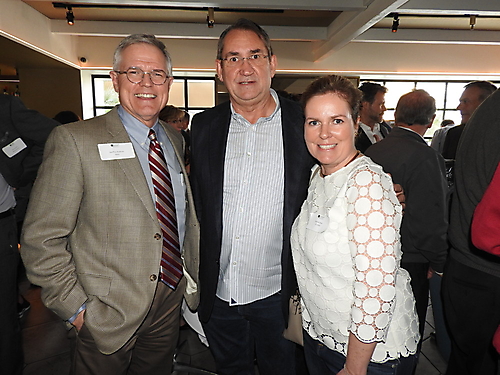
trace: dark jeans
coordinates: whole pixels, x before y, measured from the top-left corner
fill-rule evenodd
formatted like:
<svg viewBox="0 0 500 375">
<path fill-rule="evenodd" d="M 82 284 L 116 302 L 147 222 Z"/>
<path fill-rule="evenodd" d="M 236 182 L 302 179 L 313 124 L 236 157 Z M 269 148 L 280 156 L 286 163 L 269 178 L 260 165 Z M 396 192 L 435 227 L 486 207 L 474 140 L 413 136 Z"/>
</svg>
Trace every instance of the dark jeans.
<svg viewBox="0 0 500 375">
<path fill-rule="evenodd" d="M 336 374 L 341 371 L 345 363 L 346 358 L 339 352 L 332 350 L 325 346 L 320 342 L 311 338 L 305 331 L 304 334 L 304 346 L 306 361 L 310 375 L 321 375 Z M 408 357 L 401 357 L 396 360 L 391 360 L 384 363 L 378 363 L 370 362 L 367 371 L 367 375 L 411 375 L 416 367 L 417 359 L 417 355 L 412 355 Z"/>
<path fill-rule="evenodd" d="M 230 307 L 228 303 L 216 298 L 213 310 L 209 322 L 202 325 L 217 366 L 217 373 L 221 375 L 255 375 L 254 359 L 257 358 L 257 364 L 260 375 L 295 375 L 295 344 L 283 338 L 282 334 L 285 327 L 281 306 L 281 294 L 278 293 L 270 297 L 245 305 Z"/>
<path fill-rule="evenodd" d="M 23 359 L 21 339 L 21 333 L 17 309 L 18 294 L 17 279 L 17 273 L 19 261 L 16 221 L 14 215 L 0 220 L 0 374 L 4 375 L 21 374 L 23 366 Z"/>
<path fill-rule="evenodd" d="M 447 374 L 454 375 L 474 375 L 478 374 L 485 375 L 493 375 L 497 374 L 498 355 L 492 344 L 493 335 L 500 323 L 500 278 L 488 274 L 467 266 L 449 256 L 442 282 L 442 289 L 444 312 L 452 344 L 452 348 L 447 370 Z"/>
</svg>

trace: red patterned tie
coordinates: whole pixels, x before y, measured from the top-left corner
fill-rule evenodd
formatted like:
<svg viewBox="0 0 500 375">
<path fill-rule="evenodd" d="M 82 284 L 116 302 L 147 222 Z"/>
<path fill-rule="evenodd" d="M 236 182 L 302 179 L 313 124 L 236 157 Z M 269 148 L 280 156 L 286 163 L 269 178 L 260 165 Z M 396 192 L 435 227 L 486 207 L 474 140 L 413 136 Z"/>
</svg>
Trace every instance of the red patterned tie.
<svg viewBox="0 0 500 375">
<path fill-rule="evenodd" d="M 148 135 L 150 142 L 148 158 L 151 172 L 154 190 L 156 197 L 156 210 L 158 219 L 161 227 L 163 238 L 162 257 L 160 265 L 161 279 L 164 283 L 173 289 L 175 289 L 182 275 L 179 240 L 175 207 L 175 203 L 170 175 L 168 170 L 163 152 L 154 132 L 151 128 Z"/>
</svg>

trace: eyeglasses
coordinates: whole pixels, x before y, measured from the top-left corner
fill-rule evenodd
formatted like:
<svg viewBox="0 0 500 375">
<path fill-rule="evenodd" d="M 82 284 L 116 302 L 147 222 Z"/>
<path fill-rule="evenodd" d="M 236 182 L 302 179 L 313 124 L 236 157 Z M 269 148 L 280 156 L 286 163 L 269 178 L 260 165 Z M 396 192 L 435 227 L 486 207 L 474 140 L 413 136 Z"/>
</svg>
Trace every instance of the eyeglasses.
<svg viewBox="0 0 500 375">
<path fill-rule="evenodd" d="M 253 54 L 247 57 L 235 56 L 233 56 L 221 59 L 219 60 L 227 62 L 226 63 L 227 67 L 234 67 L 238 66 L 242 64 L 244 60 L 247 60 L 251 65 L 256 66 L 261 66 L 265 64 L 266 58 L 269 58 L 269 55 L 265 55 L 256 53 L 258 54 Z"/>
<path fill-rule="evenodd" d="M 145 74 L 149 74 L 151 80 L 154 85 L 163 85 L 166 81 L 168 77 L 167 73 L 163 70 L 159 70 L 155 69 L 150 72 L 144 72 L 141 68 L 132 67 L 124 71 L 120 71 L 114 70 L 118 74 L 126 74 L 127 79 L 134 84 L 138 84 L 143 81 Z"/>
</svg>

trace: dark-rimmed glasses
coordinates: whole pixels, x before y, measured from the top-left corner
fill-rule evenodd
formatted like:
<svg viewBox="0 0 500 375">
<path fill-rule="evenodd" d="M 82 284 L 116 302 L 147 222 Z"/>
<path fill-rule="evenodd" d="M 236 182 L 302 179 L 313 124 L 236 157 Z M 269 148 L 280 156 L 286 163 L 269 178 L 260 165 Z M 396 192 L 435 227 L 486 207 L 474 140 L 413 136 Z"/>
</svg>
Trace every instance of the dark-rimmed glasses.
<svg viewBox="0 0 500 375">
<path fill-rule="evenodd" d="M 257 54 L 253 54 L 247 57 L 237 56 L 232 56 L 225 58 L 221 59 L 221 61 L 225 61 L 227 67 L 234 67 L 238 66 L 242 64 L 244 60 L 247 60 L 251 65 L 256 66 L 261 66 L 265 64 L 266 58 L 269 58 L 269 55 L 266 55 L 258 53 Z"/>
<path fill-rule="evenodd" d="M 131 67 L 125 71 L 121 71 L 113 70 L 118 74 L 126 74 L 127 79 L 134 84 L 138 84 L 143 81 L 145 74 L 149 74 L 151 81 L 154 85 L 163 85 L 166 81 L 169 75 L 163 70 L 156 69 L 149 72 L 144 72 L 141 68 Z"/>
</svg>

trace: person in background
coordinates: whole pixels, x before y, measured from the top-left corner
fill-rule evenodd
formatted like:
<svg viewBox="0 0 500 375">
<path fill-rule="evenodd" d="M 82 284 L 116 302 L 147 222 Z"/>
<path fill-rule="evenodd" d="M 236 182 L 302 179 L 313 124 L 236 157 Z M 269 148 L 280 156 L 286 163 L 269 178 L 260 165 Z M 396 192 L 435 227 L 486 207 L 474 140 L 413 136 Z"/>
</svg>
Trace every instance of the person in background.
<svg viewBox="0 0 500 375">
<path fill-rule="evenodd" d="M 66 124 L 74 122 L 81 121 L 81 118 L 75 113 L 73 111 L 65 110 L 66 111 L 61 111 L 56 114 L 53 119 L 57 121 L 61 124 Z"/>
<path fill-rule="evenodd" d="M 400 267 L 401 251 L 399 228 L 402 217 L 402 209 L 394 192 L 391 177 L 383 172 L 382 168 L 356 150 L 355 143 L 360 93 L 346 78 L 333 75 L 320 78 L 311 84 L 302 95 L 305 116 L 304 133 L 307 149 L 319 163 L 313 169 L 307 198 L 293 226 L 291 239 L 293 259 L 301 297 L 306 361 L 310 374 L 411 374 L 416 365 L 416 353 L 419 340 L 418 320 L 408 272 Z"/>
<path fill-rule="evenodd" d="M 185 142 L 185 165 L 189 174 L 190 168 L 189 166 L 190 162 L 190 136 L 188 127 L 189 125 L 190 116 L 188 112 L 180 109 L 172 105 L 167 105 L 160 111 L 159 118 L 167 123 L 182 134 Z"/>
<path fill-rule="evenodd" d="M 106 114 L 86 121 L 57 126 L 48 139 L 44 159 L 32 193 L 23 229 L 21 253 L 31 282 L 42 287 L 42 299 L 45 305 L 66 321 L 76 339 L 76 347 L 72 359 L 72 374 L 170 374 L 179 331 L 180 309 L 183 294 L 192 310 L 198 306 L 197 286 L 199 233 L 189 182 L 183 161 L 183 145 L 181 135 L 166 124 L 158 120 L 158 114 L 167 103 L 173 78 L 171 60 L 164 44 L 153 35 L 135 34 L 124 38 L 115 50 L 111 80 L 121 103 Z"/>
<path fill-rule="evenodd" d="M 299 104 L 279 96 L 270 88 L 277 64 L 277 58 L 273 53 L 268 35 L 260 26 L 249 20 L 241 19 L 222 33 L 219 39 L 216 64 L 217 74 L 228 90 L 231 100 L 194 116 L 191 126 L 191 178 L 201 233 L 200 252 L 200 270 L 201 298 L 198 312 L 217 366 L 217 374 L 255 374 L 255 357 L 260 375 L 295 375 L 295 344 L 282 336 L 288 318 L 289 300 L 296 289 L 296 281 L 291 258 L 290 241 L 291 226 L 306 195 L 310 169 L 313 164 L 312 157 L 308 154 L 302 135 L 303 115 Z"/>
<path fill-rule="evenodd" d="M 498 134 L 500 123 L 500 91 L 497 90 L 478 108 L 465 127 L 457 152 L 455 166 L 455 192 L 452 198 L 451 207 L 450 224 L 448 235 L 451 247 L 443 278 L 443 305 L 452 345 L 447 371 L 447 375 L 497 375 L 499 356 L 492 343 L 495 332 L 500 324 L 500 258 L 480 249 L 493 249 L 498 236 L 498 215 L 489 215 L 488 220 L 478 234 L 471 231 L 474 211 L 479 209 L 478 205 L 483 199 L 488 203 L 488 197 L 495 196 L 493 200 L 489 199 L 491 214 L 498 208 L 498 196 L 494 188 L 498 177 L 495 173 L 500 161 L 500 144 Z M 491 184 L 492 190 L 486 194 Z M 480 245 L 479 250 L 474 244 Z"/>
<path fill-rule="evenodd" d="M 446 159 L 455 159 L 457 150 L 461 136 L 469 120 L 474 112 L 485 99 L 495 91 L 498 88 L 489 81 L 474 81 L 467 84 L 460 98 L 460 102 L 457 108 L 460 112 L 462 117 L 461 124 L 448 131 L 443 145 L 442 156 Z"/>
<path fill-rule="evenodd" d="M 167 105 L 160 111 L 159 118 L 164 121 L 170 125 L 176 130 L 180 132 L 187 130 L 189 123 L 189 116 L 186 111 L 180 109 L 172 105 Z M 186 114 L 188 121 L 186 123 Z"/>
<path fill-rule="evenodd" d="M 440 125 L 441 127 L 434 132 L 431 143 L 431 148 L 432 148 L 441 154 L 444 145 L 444 141 L 447 133 L 451 128 L 455 126 L 455 124 L 453 120 L 443 120 Z"/>
<path fill-rule="evenodd" d="M 355 142 L 357 149 L 361 152 L 365 152 L 368 147 L 386 137 L 391 130 L 391 127 L 383 121 L 383 115 L 386 110 L 385 103 L 385 95 L 387 91 L 387 88 L 379 84 L 372 82 L 363 82 L 359 87 L 363 95 L 361 100 L 360 111 L 359 127 Z"/>
<path fill-rule="evenodd" d="M 27 109 L 18 97 L 7 95 L 0 95 L 0 302 L 0 374 L 5 375 L 21 374 L 23 367 L 23 359 L 19 318 L 31 306 L 18 292 L 18 268 L 20 261 L 18 249 L 18 232 L 16 218 L 16 203 L 15 190 L 31 185 L 35 179 L 39 165 L 42 161 L 43 149 L 48 136 L 57 123 L 35 111 Z"/>
<path fill-rule="evenodd" d="M 448 225 L 448 204 L 447 199 L 448 189 L 446 178 L 444 161 L 441 155 L 427 145 L 423 137 L 426 132 L 432 125 L 436 112 L 435 100 L 425 90 L 415 90 L 402 96 L 398 101 L 395 113 L 395 127 L 385 139 L 371 146 L 366 153 L 374 162 L 382 166 L 385 172 L 390 174 L 394 182 L 402 185 L 406 198 L 406 204 L 401 226 L 401 242 L 403 255 L 401 266 L 410 273 L 412 290 L 415 297 L 421 336 L 423 335 L 429 297 L 429 280 L 433 271 L 442 274 L 448 251 L 447 233 Z"/>
</svg>

